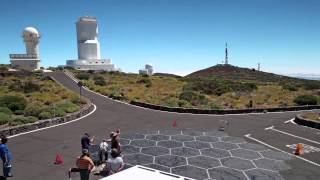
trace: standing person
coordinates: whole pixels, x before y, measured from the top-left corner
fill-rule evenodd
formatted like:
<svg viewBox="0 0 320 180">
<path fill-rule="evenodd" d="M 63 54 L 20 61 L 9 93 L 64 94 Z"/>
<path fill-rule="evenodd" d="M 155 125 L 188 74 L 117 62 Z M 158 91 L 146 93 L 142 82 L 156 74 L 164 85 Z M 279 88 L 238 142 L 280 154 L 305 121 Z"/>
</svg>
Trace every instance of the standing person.
<svg viewBox="0 0 320 180">
<path fill-rule="evenodd" d="M 100 161 L 103 162 L 103 158 L 104 156 L 104 160 L 107 161 L 108 159 L 108 144 L 106 139 L 103 139 L 101 143 L 100 144 Z"/>
<path fill-rule="evenodd" d="M 91 158 L 90 158 L 88 149 L 83 149 L 82 151 L 82 155 L 77 159 L 76 164 L 78 168 L 79 173 L 80 171 L 80 176 L 81 180 L 89 180 L 89 178 L 90 174 L 94 167 L 94 164 Z"/>
<path fill-rule="evenodd" d="M 111 156 L 108 160 L 107 167 L 107 171 L 108 175 L 111 175 L 120 171 L 123 169 L 124 165 L 122 157 L 119 156 L 119 153 L 117 149 L 115 148 L 111 150 Z"/>
<path fill-rule="evenodd" d="M 89 134 L 87 133 L 85 133 L 81 139 L 81 143 L 82 149 L 89 149 L 89 146 L 93 143 L 94 137 L 91 138 Z"/>
<path fill-rule="evenodd" d="M 117 129 L 116 132 L 111 132 L 110 136 L 111 140 L 110 138 L 111 144 L 111 149 L 117 149 L 119 154 L 121 153 L 120 137 L 120 129 Z"/>
<path fill-rule="evenodd" d="M 12 165 L 11 163 L 12 159 L 12 155 L 7 146 L 7 141 L 9 140 L 5 137 L 2 137 L 1 140 L 0 151 L 0 155 L 3 162 L 3 175 L 6 177 L 12 177 L 11 171 Z"/>
</svg>

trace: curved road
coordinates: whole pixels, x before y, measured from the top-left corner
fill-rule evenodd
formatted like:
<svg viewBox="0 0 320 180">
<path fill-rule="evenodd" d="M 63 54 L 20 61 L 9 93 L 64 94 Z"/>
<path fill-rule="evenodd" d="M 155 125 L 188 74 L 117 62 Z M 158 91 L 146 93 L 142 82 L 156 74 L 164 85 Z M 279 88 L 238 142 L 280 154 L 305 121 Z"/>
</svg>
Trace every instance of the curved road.
<svg viewBox="0 0 320 180">
<path fill-rule="evenodd" d="M 262 114 L 222 115 L 200 115 L 171 113 L 145 109 L 129 105 L 112 100 L 87 90 L 83 90 L 83 95 L 90 99 L 96 105 L 97 109 L 93 114 L 78 121 L 64 125 L 11 138 L 9 141 L 9 146 L 14 156 L 13 172 L 14 176 L 12 179 L 25 180 L 58 180 L 67 179 L 67 169 L 74 166 L 75 158 L 80 152 L 80 138 L 85 131 L 95 136 L 98 142 L 116 128 L 121 128 L 122 133 L 141 131 L 151 129 L 171 129 L 173 120 L 177 121 L 178 125 L 177 129 L 189 129 L 207 131 L 218 129 L 220 120 L 229 120 L 229 125 L 226 131 L 230 135 L 244 138 L 244 135 L 249 134 L 253 137 L 282 150 L 291 153 L 291 149 L 284 146 L 287 144 L 292 144 L 300 142 L 320 147 L 319 140 L 319 131 L 302 127 L 289 123 L 285 124 L 284 122 L 293 118 L 297 112 L 270 113 Z M 288 162 L 292 169 L 280 173 L 287 179 L 317 179 L 320 175 L 319 167 L 299 159 L 293 159 Z M 55 72 L 49 74 L 66 87 L 77 92 L 79 89 L 74 81 L 63 73 L 59 72 Z M 316 163 L 320 164 L 320 152 L 305 154 L 303 157 Z M 64 161 L 64 165 L 53 165 L 56 153 L 60 153 Z M 281 133 L 283 131 L 296 135 L 296 137 Z M 266 128 L 274 125 L 274 129 L 264 130 Z M 92 176 L 92 179 L 100 179 L 96 176 Z M 306 139 L 296 138 L 301 136 Z"/>
</svg>

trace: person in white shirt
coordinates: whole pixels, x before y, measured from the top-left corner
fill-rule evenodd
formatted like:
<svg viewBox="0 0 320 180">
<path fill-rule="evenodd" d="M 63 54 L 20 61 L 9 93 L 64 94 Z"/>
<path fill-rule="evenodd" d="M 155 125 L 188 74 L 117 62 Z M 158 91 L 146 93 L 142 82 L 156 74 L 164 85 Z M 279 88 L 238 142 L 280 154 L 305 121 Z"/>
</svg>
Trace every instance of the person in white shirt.
<svg viewBox="0 0 320 180">
<path fill-rule="evenodd" d="M 100 144 L 100 161 L 103 162 L 103 160 L 106 161 L 108 160 L 108 144 L 106 140 L 107 139 L 103 139 L 101 143 Z"/>
<path fill-rule="evenodd" d="M 122 170 L 124 166 L 123 160 L 121 156 L 119 156 L 119 153 L 117 149 L 115 148 L 111 150 L 111 156 L 108 160 L 107 167 L 107 174 L 110 175 L 111 175 L 118 172 Z"/>
</svg>

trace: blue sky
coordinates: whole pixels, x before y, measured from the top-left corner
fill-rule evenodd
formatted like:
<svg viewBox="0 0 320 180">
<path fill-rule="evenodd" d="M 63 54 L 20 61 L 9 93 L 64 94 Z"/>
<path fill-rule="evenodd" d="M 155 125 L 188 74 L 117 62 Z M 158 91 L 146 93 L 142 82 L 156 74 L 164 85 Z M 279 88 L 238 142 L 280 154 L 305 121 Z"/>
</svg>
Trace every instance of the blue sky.
<svg viewBox="0 0 320 180">
<path fill-rule="evenodd" d="M 40 49 L 41 65 L 45 67 L 65 64 L 65 59 L 77 59 L 75 23 L 80 16 L 87 15 L 95 16 L 99 24 L 99 39 L 101 47 L 101 54 L 103 58 L 111 58 L 114 64 L 126 72 L 136 72 L 147 63 L 153 64 L 156 72 L 167 72 L 185 75 L 194 71 L 214 65 L 223 60 L 225 42 L 228 42 L 229 50 L 229 60 L 231 64 L 243 67 L 256 67 L 260 61 L 262 70 L 272 72 L 285 74 L 290 73 L 307 73 L 320 74 L 320 0 L 314 0 L 162 0 L 30 0 L 26 1 L 18 0 L 5 0 L 0 2 L 0 20 L 1 24 L 0 33 L 1 38 L 0 51 L 0 63 L 9 63 L 8 53 L 24 53 L 25 49 L 21 36 L 22 29 L 27 26 L 35 26 L 41 33 Z"/>
</svg>

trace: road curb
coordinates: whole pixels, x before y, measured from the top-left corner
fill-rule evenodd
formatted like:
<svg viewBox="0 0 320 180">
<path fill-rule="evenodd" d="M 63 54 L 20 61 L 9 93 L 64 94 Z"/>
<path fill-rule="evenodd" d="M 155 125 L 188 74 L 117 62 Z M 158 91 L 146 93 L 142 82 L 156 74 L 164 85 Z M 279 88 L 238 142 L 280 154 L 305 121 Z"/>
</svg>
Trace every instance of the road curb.
<svg viewBox="0 0 320 180">
<path fill-rule="evenodd" d="M 302 117 L 302 114 L 298 114 L 298 116 L 297 114 L 294 120 L 294 122 L 300 125 L 301 125 L 317 129 L 320 129 L 320 122 L 315 121 L 310 119 L 307 119 Z"/>
<path fill-rule="evenodd" d="M 304 106 L 295 106 L 289 107 L 269 108 L 260 108 L 240 109 L 200 109 L 173 107 L 171 107 L 156 105 L 148 103 L 141 102 L 135 101 L 131 101 L 130 104 L 150 109 L 162 111 L 172 112 L 181 113 L 202 114 L 238 114 L 257 113 L 278 112 L 283 112 L 296 111 L 307 110 L 320 109 L 320 105 Z"/>
</svg>

